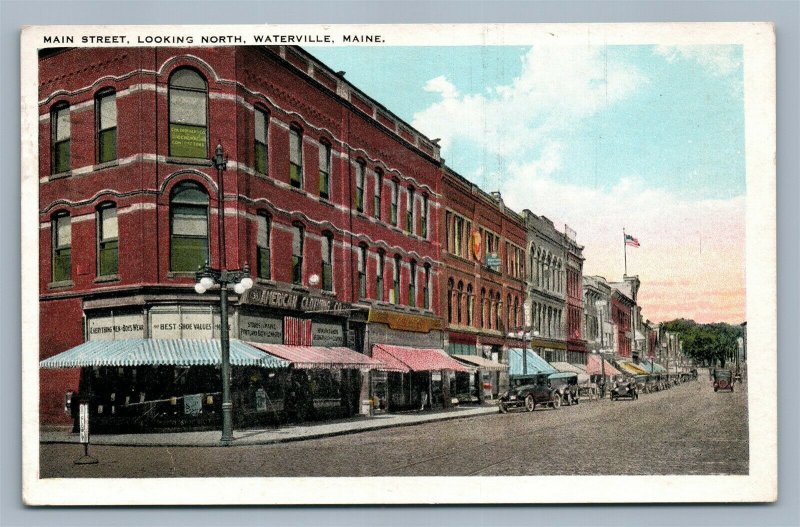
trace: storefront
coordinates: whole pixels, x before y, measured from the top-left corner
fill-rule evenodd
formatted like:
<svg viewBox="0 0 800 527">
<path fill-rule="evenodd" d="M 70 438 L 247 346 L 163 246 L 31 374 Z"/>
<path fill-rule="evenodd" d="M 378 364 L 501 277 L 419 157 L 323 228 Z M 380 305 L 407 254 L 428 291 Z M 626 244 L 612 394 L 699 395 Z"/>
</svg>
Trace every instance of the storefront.
<svg viewBox="0 0 800 527">
<path fill-rule="evenodd" d="M 454 396 L 459 399 L 459 404 L 466 402 L 482 402 L 485 397 L 493 398 L 497 396 L 492 390 L 493 386 L 485 381 L 494 378 L 501 373 L 507 374 L 508 368 L 507 364 L 503 364 L 483 357 L 475 354 L 471 355 L 455 354 L 451 356 L 462 363 L 469 371 L 468 375 L 458 374 L 454 376 L 455 385 Z M 462 394 L 466 392 L 470 395 L 469 399 L 463 400 Z M 465 379 L 467 385 L 463 384 Z"/>
<path fill-rule="evenodd" d="M 569 356 L 566 342 L 546 339 L 542 338 L 533 338 L 530 342 L 531 348 L 540 356 L 545 360 L 549 362 L 571 362 L 568 358 Z"/>
</svg>

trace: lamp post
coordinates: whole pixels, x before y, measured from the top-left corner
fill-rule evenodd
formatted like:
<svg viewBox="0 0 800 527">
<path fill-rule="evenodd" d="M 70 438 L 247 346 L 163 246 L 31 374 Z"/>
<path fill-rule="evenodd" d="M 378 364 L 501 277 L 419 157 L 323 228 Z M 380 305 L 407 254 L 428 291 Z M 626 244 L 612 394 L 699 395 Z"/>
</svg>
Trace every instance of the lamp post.
<svg viewBox="0 0 800 527">
<path fill-rule="evenodd" d="M 601 381 L 600 386 L 601 398 L 604 398 L 605 394 L 605 377 L 606 379 L 605 370 L 605 362 L 603 350 L 604 350 L 604 336 L 603 311 L 607 304 L 606 300 L 598 300 L 594 302 L 599 311 L 599 321 L 600 343 L 600 348 L 598 352 L 600 356 L 601 364 Z"/>
<path fill-rule="evenodd" d="M 223 174 L 227 167 L 227 157 L 224 153 L 222 145 L 218 144 L 211 160 L 218 173 L 217 197 L 218 205 L 218 249 L 220 268 L 212 268 L 208 261 L 195 275 L 196 279 L 195 290 L 198 294 L 203 294 L 215 285 L 219 285 L 221 367 L 222 387 L 222 431 L 221 442 L 222 446 L 228 446 L 233 439 L 232 434 L 232 405 L 230 389 L 230 348 L 228 320 L 228 296 L 229 286 L 233 285 L 232 289 L 238 295 L 242 294 L 254 285 L 247 264 L 242 269 L 230 270 L 226 269 L 224 215 L 224 209 Z"/>
</svg>

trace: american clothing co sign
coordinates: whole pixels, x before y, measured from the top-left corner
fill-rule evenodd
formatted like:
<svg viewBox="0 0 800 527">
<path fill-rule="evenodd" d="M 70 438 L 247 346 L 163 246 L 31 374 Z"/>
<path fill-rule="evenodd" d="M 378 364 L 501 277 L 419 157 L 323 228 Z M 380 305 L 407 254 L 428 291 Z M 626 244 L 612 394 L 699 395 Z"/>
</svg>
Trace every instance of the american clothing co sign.
<svg viewBox="0 0 800 527">
<path fill-rule="evenodd" d="M 340 315 L 346 316 L 350 310 L 350 305 L 331 299 L 313 296 L 295 291 L 286 291 L 260 286 L 255 286 L 249 290 L 243 299 L 243 303 L 259 305 L 273 308 L 305 312 L 313 312 L 325 314 Z"/>
</svg>

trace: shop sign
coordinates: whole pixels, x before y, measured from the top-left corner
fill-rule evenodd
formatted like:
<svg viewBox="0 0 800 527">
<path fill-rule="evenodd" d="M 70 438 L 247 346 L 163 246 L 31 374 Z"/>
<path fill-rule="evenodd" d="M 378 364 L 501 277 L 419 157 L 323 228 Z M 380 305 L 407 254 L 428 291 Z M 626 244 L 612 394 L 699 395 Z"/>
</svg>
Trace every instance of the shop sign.
<svg viewBox="0 0 800 527">
<path fill-rule="evenodd" d="M 130 314 L 128 315 L 115 315 L 100 317 L 95 317 L 87 319 L 87 340 L 97 341 L 98 340 L 116 340 L 125 339 L 144 338 L 144 318 L 143 314 Z"/>
<path fill-rule="evenodd" d="M 442 380 L 442 376 L 441 372 L 437 371 L 436 372 L 432 372 L 431 376 L 433 382 L 439 382 Z"/>
<path fill-rule="evenodd" d="M 316 346 L 331 347 L 340 347 L 344 345 L 344 332 L 341 324 L 329 324 L 312 322 L 312 345 Z"/>
<path fill-rule="evenodd" d="M 202 410 L 202 394 L 191 394 L 189 395 L 185 395 L 183 399 L 184 401 L 184 415 L 196 416 L 201 414 Z"/>
<path fill-rule="evenodd" d="M 307 312 L 320 313 L 345 316 L 349 314 L 350 305 L 332 299 L 313 296 L 295 291 L 286 291 L 260 286 L 255 286 L 248 291 L 241 302 L 253 304 L 278 309 Z"/>
<path fill-rule="evenodd" d="M 240 337 L 242 340 L 268 344 L 283 344 L 283 326 L 282 319 L 240 315 L 239 319 Z"/>
<path fill-rule="evenodd" d="M 391 329 L 422 333 L 427 333 L 435 329 L 441 329 L 442 325 L 440 320 L 436 318 L 377 310 L 371 309 L 369 313 L 368 322 L 376 322 L 388 325 Z"/>
<path fill-rule="evenodd" d="M 500 272 L 501 263 L 501 259 L 497 253 L 490 253 L 492 254 L 487 254 L 486 259 L 486 266 L 492 270 L 498 272 Z"/>
<path fill-rule="evenodd" d="M 81 403 L 79 407 L 79 427 L 80 435 L 79 439 L 80 443 L 89 443 L 89 407 L 88 403 Z"/>
<path fill-rule="evenodd" d="M 263 388 L 259 388 L 255 394 L 255 404 L 257 412 L 267 412 L 267 398 L 265 390 Z"/>
<path fill-rule="evenodd" d="M 218 313 L 213 313 L 210 309 L 196 308 L 153 308 L 150 312 L 150 321 L 149 325 L 151 338 L 156 339 L 207 339 L 220 338 L 220 317 Z M 235 337 L 235 317 L 229 315 L 229 336 Z"/>
</svg>

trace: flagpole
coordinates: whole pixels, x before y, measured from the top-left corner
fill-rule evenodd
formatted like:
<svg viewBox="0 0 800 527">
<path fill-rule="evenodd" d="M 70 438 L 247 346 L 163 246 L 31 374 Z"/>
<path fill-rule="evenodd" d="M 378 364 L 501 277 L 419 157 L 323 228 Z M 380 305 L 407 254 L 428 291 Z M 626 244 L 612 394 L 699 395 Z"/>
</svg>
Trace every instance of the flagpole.
<svg viewBox="0 0 800 527">
<path fill-rule="evenodd" d="M 624 275 L 622 276 L 627 276 L 627 246 L 626 239 L 625 228 L 623 228 L 623 236 L 624 258 Z"/>
</svg>

